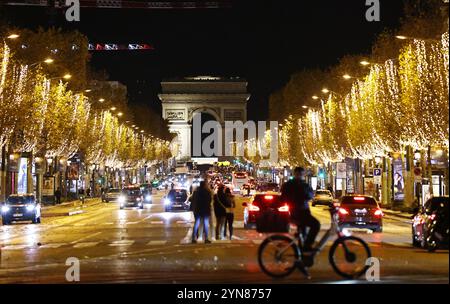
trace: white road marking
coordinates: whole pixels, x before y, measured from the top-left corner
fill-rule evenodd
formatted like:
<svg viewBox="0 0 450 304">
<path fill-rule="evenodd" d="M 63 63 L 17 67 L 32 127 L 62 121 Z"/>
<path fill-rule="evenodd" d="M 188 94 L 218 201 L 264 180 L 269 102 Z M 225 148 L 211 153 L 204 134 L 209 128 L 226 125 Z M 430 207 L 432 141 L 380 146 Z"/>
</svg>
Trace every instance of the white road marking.
<svg viewBox="0 0 450 304">
<path fill-rule="evenodd" d="M 73 225 L 75 226 L 79 226 L 77 227 L 84 226 L 86 225 L 86 223 L 77 223 L 75 224 Z"/>
<path fill-rule="evenodd" d="M 192 239 L 193 227 L 190 227 L 187 232 L 186 236 L 180 241 L 180 244 L 187 244 L 192 242 Z"/>
<path fill-rule="evenodd" d="M 151 221 L 150 224 L 164 224 L 164 221 Z"/>
<path fill-rule="evenodd" d="M 98 235 L 102 233 L 103 232 L 97 232 L 92 234 L 91 234 L 87 236 L 81 238 L 71 242 L 71 244 L 75 244 L 87 239 Z"/>
<path fill-rule="evenodd" d="M 146 244 L 149 245 L 163 245 L 167 243 L 167 240 L 153 240 L 151 241 L 150 241 Z"/>
<path fill-rule="evenodd" d="M 236 228 L 244 228 L 244 221 L 234 221 L 233 223 L 233 227 Z"/>
<path fill-rule="evenodd" d="M 139 223 L 137 222 L 128 222 L 125 224 L 130 224 L 131 225 Z"/>
<path fill-rule="evenodd" d="M 93 247 L 100 243 L 98 242 L 81 242 L 76 244 L 72 247 L 77 248 L 84 248 Z"/>
<path fill-rule="evenodd" d="M 119 241 L 115 241 L 109 244 L 109 246 L 116 246 L 114 247 L 123 246 L 129 246 L 131 245 L 136 241 L 132 240 L 117 240 Z"/>
<path fill-rule="evenodd" d="M 27 245 L 7 245 L 9 246 L 2 247 L 1 250 L 22 250 L 28 247 Z"/>
<path fill-rule="evenodd" d="M 106 222 L 101 225 L 112 225 L 115 223 L 111 222 Z"/>
</svg>

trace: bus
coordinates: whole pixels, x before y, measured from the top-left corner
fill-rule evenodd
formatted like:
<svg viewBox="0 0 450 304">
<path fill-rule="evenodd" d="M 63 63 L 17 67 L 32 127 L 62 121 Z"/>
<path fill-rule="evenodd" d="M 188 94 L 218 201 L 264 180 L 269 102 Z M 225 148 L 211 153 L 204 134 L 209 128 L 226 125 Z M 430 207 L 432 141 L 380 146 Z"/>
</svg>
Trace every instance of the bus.
<svg viewBox="0 0 450 304">
<path fill-rule="evenodd" d="M 232 180 L 233 192 L 240 192 L 241 188 L 246 184 L 248 184 L 249 180 L 248 175 L 246 172 L 234 172 L 232 176 Z"/>
</svg>

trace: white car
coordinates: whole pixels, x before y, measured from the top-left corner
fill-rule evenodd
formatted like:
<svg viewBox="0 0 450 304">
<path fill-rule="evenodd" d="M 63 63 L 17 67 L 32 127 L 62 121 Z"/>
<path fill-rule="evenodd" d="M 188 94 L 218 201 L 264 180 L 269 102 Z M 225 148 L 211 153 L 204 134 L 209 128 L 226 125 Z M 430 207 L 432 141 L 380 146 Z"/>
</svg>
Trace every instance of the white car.
<svg viewBox="0 0 450 304">
<path fill-rule="evenodd" d="M 316 190 L 315 194 L 312 200 L 312 206 L 320 205 L 324 205 L 329 206 L 333 204 L 333 197 L 330 191 L 328 190 Z"/>
</svg>

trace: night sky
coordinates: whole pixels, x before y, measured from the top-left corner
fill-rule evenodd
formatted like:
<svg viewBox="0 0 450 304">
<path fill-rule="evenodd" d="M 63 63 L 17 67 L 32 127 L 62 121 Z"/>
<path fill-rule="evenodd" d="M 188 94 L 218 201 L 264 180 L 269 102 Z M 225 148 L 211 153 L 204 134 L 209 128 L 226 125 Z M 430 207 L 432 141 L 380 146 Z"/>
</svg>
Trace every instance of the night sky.
<svg viewBox="0 0 450 304">
<path fill-rule="evenodd" d="M 95 68 L 108 70 L 111 80 L 118 80 L 128 86 L 129 99 L 131 103 L 145 103 L 160 111 L 160 105 L 157 95 L 160 90 L 160 81 L 165 78 L 201 75 L 238 76 L 248 79 L 251 96 L 249 104 L 249 119 L 264 120 L 267 116 L 269 94 L 282 87 L 289 79 L 290 74 L 301 69 L 318 67 L 325 68 L 336 63 L 342 55 L 368 53 L 375 36 L 385 28 L 398 26 L 403 6 L 401 0 L 381 0 L 381 22 L 367 22 L 365 18 L 366 0 L 261 1 L 233 1 L 232 8 L 212 10 L 169 10 L 81 9 L 81 22 L 65 22 L 61 11 L 54 21 L 54 25 L 70 29 L 77 29 L 88 37 L 91 42 L 102 43 L 149 43 L 155 47 L 155 51 L 139 52 L 122 51 L 94 53 L 90 62 Z M 4 7 L 10 24 L 25 27 L 49 26 L 50 20 L 45 8 Z"/>
</svg>

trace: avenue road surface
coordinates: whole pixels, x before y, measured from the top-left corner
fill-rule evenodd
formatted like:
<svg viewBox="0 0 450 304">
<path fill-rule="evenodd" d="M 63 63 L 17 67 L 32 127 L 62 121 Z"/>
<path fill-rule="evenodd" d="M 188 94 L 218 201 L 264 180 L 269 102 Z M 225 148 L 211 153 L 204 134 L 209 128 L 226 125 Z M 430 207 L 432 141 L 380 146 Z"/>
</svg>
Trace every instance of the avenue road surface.
<svg viewBox="0 0 450 304">
<path fill-rule="evenodd" d="M 43 217 L 41 224 L 18 223 L 8 226 L 0 226 L 1 263 L 0 268 L 0 283 L 66 283 L 66 261 L 70 256 L 80 259 L 80 283 L 252 283 L 357 283 L 366 281 L 344 281 L 334 273 L 328 261 L 328 247 L 318 257 L 316 263 L 310 270 L 313 279 L 307 280 L 298 270 L 286 279 L 275 280 L 261 273 L 257 261 L 257 248 L 266 235 L 243 229 L 243 203 L 249 199 L 238 196 L 235 225 L 235 234 L 232 240 L 213 240 L 212 244 L 191 244 L 193 217 L 190 212 L 164 212 L 163 197 L 165 191 L 157 191 L 153 196 L 153 204 L 147 206 L 144 210 L 134 209 L 119 210 L 117 203 L 98 203 L 85 209 L 85 213 L 69 216 Z M 447 249 L 431 253 L 411 246 L 411 225 L 408 219 L 385 216 L 384 221 L 384 231 L 380 233 L 353 232 L 369 242 L 374 256 L 380 259 L 380 269 L 381 283 L 449 283 L 449 254 Z M 330 219 L 325 207 L 312 207 L 313 212 L 322 222 L 322 231 L 329 227 Z"/>
</svg>

